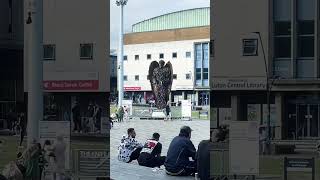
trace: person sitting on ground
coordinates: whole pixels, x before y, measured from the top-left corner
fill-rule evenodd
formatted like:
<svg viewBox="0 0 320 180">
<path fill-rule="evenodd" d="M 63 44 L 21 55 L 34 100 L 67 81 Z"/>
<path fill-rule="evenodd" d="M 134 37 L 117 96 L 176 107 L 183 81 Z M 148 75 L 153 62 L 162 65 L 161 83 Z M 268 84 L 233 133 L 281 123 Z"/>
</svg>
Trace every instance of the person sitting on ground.
<svg viewBox="0 0 320 180">
<path fill-rule="evenodd" d="M 137 160 L 143 147 L 144 146 L 135 139 L 136 135 L 134 128 L 129 128 L 127 131 L 127 136 L 124 135 L 121 140 L 121 142 L 118 148 L 118 160 L 121 161 L 128 163 L 129 163 L 134 160 Z"/>
<path fill-rule="evenodd" d="M 209 180 L 210 178 L 210 169 L 212 169 L 212 167 L 210 167 L 210 157 L 210 150 L 211 150 L 214 143 L 219 141 L 219 134 L 220 134 L 218 129 L 214 129 L 214 130 L 210 132 L 210 140 L 204 140 L 200 142 L 198 146 L 198 150 L 196 155 L 197 163 L 197 171 L 200 179 L 203 180 Z"/>
<path fill-rule="evenodd" d="M 195 160 L 196 155 L 196 151 L 195 147 L 190 139 L 191 137 L 191 128 L 188 126 L 183 126 L 180 130 L 180 132 L 179 136 L 175 137 L 170 144 L 167 155 L 166 160 L 164 164 L 166 171 L 167 175 L 178 176 L 192 176 L 195 174 L 196 170 L 196 164 Z M 190 160 L 191 157 L 193 161 Z"/>
<path fill-rule="evenodd" d="M 166 157 L 165 156 L 161 156 L 162 146 L 163 145 L 159 142 L 160 134 L 158 133 L 154 133 L 152 139 L 148 139 L 145 144 L 142 150 L 138 159 L 138 161 L 139 165 L 153 168 L 155 167 L 159 167 L 163 165 L 165 161 Z"/>
</svg>

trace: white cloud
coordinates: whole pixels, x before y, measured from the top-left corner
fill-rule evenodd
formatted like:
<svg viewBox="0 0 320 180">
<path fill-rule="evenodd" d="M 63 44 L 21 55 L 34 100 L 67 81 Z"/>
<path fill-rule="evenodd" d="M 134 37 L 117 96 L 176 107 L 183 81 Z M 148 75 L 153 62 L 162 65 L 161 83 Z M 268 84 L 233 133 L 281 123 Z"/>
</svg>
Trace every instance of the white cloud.
<svg viewBox="0 0 320 180">
<path fill-rule="evenodd" d="M 129 0 L 124 10 L 124 28 L 125 32 L 131 32 L 131 26 L 136 23 L 153 17 L 172 12 L 188 9 L 202 7 L 210 7 L 210 0 L 152 0 Z M 110 0 L 110 49 L 117 49 L 118 44 L 119 28 L 119 7 L 115 4 L 116 0 Z"/>
</svg>

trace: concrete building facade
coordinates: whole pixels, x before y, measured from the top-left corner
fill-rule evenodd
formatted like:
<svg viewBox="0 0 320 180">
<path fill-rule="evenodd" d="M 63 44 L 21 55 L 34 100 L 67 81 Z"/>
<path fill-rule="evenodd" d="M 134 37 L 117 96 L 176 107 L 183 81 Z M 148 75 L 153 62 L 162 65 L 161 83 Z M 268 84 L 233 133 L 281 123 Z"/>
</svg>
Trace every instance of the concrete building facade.
<svg viewBox="0 0 320 180">
<path fill-rule="evenodd" d="M 171 13 L 146 20 L 133 25 L 133 32 L 124 35 L 124 88 L 126 98 L 133 99 L 137 102 L 146 102 L 153 99 L 150 82 L 147 77 L 149 68 L 152 61 L 164 60 L 166 62 L 170 61 L 173 67 L 173 81 L 171 98 L 171 102 L 178 102 L 184 99 L 190 99 L 195 105 L 204 106 L 209 105 L 209 71 L 210 30 L 209 26 L 210 18 L 209 8 L 198 8 Z"/>
<path fill-rule="evenodd" d="M 68 117 L 71 117 L 71 109 L 76 101 L 81 105 L 81 116 L 85 118 L 89 103 L 97 102 L 103 109 L 103 116 L 107 116 L 108 112 L 108 98 L 110 90 L 108 47 L 109 40 L 108 29 L 109 21 L 107 11 L 109 4 L 107 1 L 93 0 L 70 0 L 66 1 L 60 0 L 55 0 L 51 1 L 44 1 L 43 6 L 43 81 L 45 113 L 45 119 L 56 120 L 64 120 Z M 28 43 L 28 28 L 25 24 L 24 65 L 24 90 L 27 94 L 28 88 L 28 54 L 29 50 Z M 25 20 L 28 16 L 26 10 L 25 12 Z"/>
<path fill-rule="evenodd" d="M 311 139 L 318 138 L 320 134 L 319 61 L 319 35 L 320 3 L 316 0 L 264 0 L 260 1 L 250 0 L 237 1 L 227 0 L 216 0 L 211 3 L 212 12 L 211 35 L 214 46 L 214 54 L 211 65 L 212 91 L 213 122 L 211 126 L 216 127 L 229 121 L 227 120 L 259 121 L 262 126 L 266 126 L 267 120 L 267 82 L 271 93 L 270 99 L 271 109 L 271 116 L 272 138 L 277 139 Z"/>
</svg>

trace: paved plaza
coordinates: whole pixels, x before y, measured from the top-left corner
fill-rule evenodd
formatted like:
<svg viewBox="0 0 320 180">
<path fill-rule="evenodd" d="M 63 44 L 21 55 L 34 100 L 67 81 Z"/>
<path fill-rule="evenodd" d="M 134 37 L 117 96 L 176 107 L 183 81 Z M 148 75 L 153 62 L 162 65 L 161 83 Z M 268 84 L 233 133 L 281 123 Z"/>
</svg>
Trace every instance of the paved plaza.
<svg viewBox="0 0 320 180">
<path fill-rule="evenodd" d="M 133 162 L 130 164 L 122 163 L 117 160 L 117 148 L 120 142 L 122 135 L 125 135 L 128 128 L 134 127 L 137 135 L 136 139 L 140 142 L 144 143 L 146 139 L 150 138 L 155 131 L 161 134 L 160 141 L 163 146 L 162 151 L 162 155 L 166 155 L 169 145 L 172 139 L 179 134 L 180 127 L 184 125 L 190 126 L 193 130 L 191 139 L 197 149 L 197 147 L 201 140 L 209 139 L 210 121 L 206 120 L 180 121 L 182 120 L 165 121 L 161 120 L 131 120 L 120 123 L 114 123 L 114 127 L 111 129 L 110 136 L 110 143 L 111 177 L 113 179 L 119 180 L 126 179 L 135 180 L 150 179 L 152 176 L 157 179 L 195 179 L 193 178 L 180 178 L 167 176 L 163 171 L 163 169 L 157 170 L 150 168 L 145 168 L 138 165 L 137 162 Z"/>
</svg>

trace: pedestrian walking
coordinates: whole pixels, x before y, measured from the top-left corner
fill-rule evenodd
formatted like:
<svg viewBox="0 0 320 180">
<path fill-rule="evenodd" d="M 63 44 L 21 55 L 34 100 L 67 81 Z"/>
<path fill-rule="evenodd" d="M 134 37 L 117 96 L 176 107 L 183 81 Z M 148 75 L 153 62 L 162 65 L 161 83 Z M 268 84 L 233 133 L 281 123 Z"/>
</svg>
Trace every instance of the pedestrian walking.
<svg viewBox="0 0 320 180">
<path fill-rule="evenodd" d="M 122 107 L 119 107 L 117 112 L 118 120 L 119 122 L 123 122 L 124 110 L 125 109 L 121 106 Z"/>
<path fill-rule="evenodd" d="M 24 138 L 24 137 L 26 134 L 27 123 L 24 113 L 22 113 L 24 112 L 20 113 L 19 119 L 20 135 L 20 141 L 19 145 L 21 148 Z"/>
<path fill-rule="evenodd" d="M 101 108 L 97 102 L 95 102 L 94 111 L 94 115 L 93 115 L 95 127 L 97 133 L 100 133 L 101 129 L 101 120 L 102 112 Z"/>
<path fill-rule="evenodd" d="M 171 119 L 170 114 L 171 116 L 171 111 L 170 107 L 169 102 L 168 102 L 165 109 L 166 113 L 166 120 L 167 120 Z"/>
</svg>

